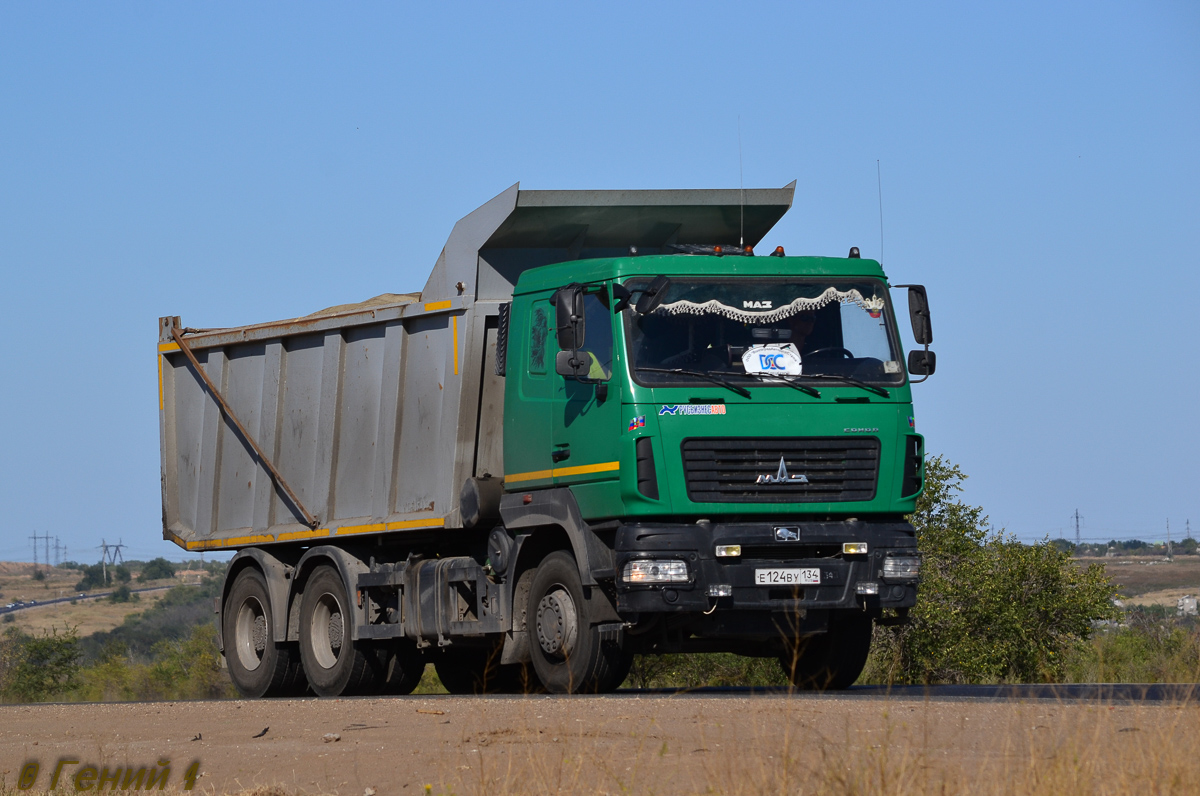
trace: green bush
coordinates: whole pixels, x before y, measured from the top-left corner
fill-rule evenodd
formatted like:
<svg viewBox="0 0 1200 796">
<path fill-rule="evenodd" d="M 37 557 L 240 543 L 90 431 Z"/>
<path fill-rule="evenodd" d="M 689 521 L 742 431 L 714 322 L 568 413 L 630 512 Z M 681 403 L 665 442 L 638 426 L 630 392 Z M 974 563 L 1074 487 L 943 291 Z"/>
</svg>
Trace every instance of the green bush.
<svg viewBox="0 0 1200 796">
<path fill-rule="evenodd" d="M 112 591 L 107 599 L 114 603 L 126 603 L 130 601 L 132 594 L 130 588 L 126 585 L 123 584 Z"/>
<path fill-rule="evenodd" d="M 93 589 L 104 588 L 113 584 L 128 583 L 131 579 L 131 574 L 127 567 L 120 565 L 105 567 L 102 563 L 91 565 L 83 565 L 79 567 L 83 577 L 75 585 L 76 591 L 85 591 Z"/>
<path fill-rule="evenodd" d="M 908 626 L 877 628 L 864 682 L 905 683 L 1049 682 L 1065 678 L 1068 655 L 1079 650 L 1092 633 L 1092 621 L 1116 617 L 1115 588 L 1098 563 L 1082 569 L 1074 565 L 1066 552 L 1047 541 L 1027 546 L 1004 532 L 992 532 L 981 508 L 967 505 L 957 499 L 965 473 L 939 456 L 926 461 L 926 487 L 911 518 L 923 557 L 921 584 Z"/>
<path fill-rule="evenodd" d="M 1068 658 L 1066 680 L 1072 682 L 1163 683 L 1192 683 L 1200 681 L 1200 631 L 1194 619 L 1179 619 L 1171 616 L 1163 606 L 1133 607 L 1126 614 L 1120 626 L 1102 629 Z"/>
<path fill-rule="evenodd" d="M 67 628 L 60 634 L 56 628 L 37 635 L 26 634 L 17 628 L 8 628 L 0 638 L 0 693 L 6 701 L 25 702 L 43 701 L 63 696 L 77 687 L 80 659 L 78 639 L 74 628 Z"/>
<path fill-rule="evenodd" d="M 210 623 L 192 627 L 189 635 L 182 639 L 161 641 L 155 645 L 151 659 L 146 662 L 137 661 L 121 642 L 109 642 L 94 663 L 81 671 L 75 698 L 85 701 L 113 701 L 179 699 L 213 699 L 234 697 L 235 693 L 227 673 L 221 666 L 220 654 L 217 650 L 214 625 Z"/>
<path fill-rule="evenodd" d="M 139 576 L 139 580 L 144 581 L 165 579 L 169 579 L 174 577 L 176 571 L 175 566 L 164 558 L 159 557 L 147 562 L 143 568 Z"/>
</svg>

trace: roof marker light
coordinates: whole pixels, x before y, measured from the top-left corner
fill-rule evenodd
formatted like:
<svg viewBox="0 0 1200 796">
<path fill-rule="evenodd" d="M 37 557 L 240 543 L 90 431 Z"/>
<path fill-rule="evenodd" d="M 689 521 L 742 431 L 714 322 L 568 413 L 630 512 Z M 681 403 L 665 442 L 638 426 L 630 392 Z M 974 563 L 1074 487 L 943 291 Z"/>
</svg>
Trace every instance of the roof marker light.
<svg viewBox="0 0 1200 796">
<path fill-rule="evenodd" d="M 785 252 L 784 247 L 780 245 L 781 246 L 777 246 L 770 256 L 783 257 L 785 256 Z"/>
</svg>

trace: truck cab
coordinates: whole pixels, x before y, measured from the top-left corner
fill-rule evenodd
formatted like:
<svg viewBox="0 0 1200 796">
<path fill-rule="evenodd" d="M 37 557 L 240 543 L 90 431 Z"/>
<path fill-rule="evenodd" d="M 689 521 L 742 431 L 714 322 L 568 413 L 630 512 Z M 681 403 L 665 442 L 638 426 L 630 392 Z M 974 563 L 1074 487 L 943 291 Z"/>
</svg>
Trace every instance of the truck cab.
<svg viewBox="0 0 1200 796">
<path fill-rule="evenodd" d="M 872 621 L 900 621 L 915 602 L 919 565 L 913 529 L 905 520 L 922 488 L 924 440 L 916 433 L 909 380 L 886 276 L 876 261 L 858 258 L 729 255 L 715 246 L 682 253 L 591 260 L 531 269 L 520 276 L 506 320 L 504 475 L 506 521 L 554 502 L 587 525 L 592 549 L 612 550 L 591 566 L 598 581 L 610 579 L 626 647 L 639 651 L 725 651 L 801 658 L 786 637 L 849 638 L 836 651 L 845 663 L 799 673 L 800 683 L 826 678 L 822 685 L 848 685 L 862 669 Z"/>
</svg>

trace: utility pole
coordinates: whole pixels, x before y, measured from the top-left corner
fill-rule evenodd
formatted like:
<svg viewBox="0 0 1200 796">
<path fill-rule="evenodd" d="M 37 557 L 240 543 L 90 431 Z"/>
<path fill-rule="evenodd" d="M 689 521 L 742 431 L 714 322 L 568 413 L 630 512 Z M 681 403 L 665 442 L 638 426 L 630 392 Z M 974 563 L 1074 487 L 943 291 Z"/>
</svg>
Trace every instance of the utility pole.
<svg viewBox="0 0 1200 796">
<path fill-rule="evenodd" d="M 1173 556 L 1169 522 L 1169 517 L 1166 521 L 1167 541 L 1167 557 L 1168 561 L 1173 560 Z"/>
<path fill-rule="evenodd" d="M 36 532 L 30 538 L 32 542 L 34 558 L 34 571 L 37 572 L 38 560 L 38 544 L 39 540 L 44 541 L 44 564 L 48 569 L 50 565 L 49 544 L 49 534 L 41 535 Z"/>
<path fill-rule="evenodd" d="M 109 553 L 109 547 L 105 540 L 102 537 L 102 562 L 103 583 L 106 587 L 108 583 L 107 576 L 107 561 Z"/>
<path fill-rule="evenodd" d="M 1075 542 L 1077 551 L 1081 544 L 1080 521 L 1080 515 L 1078 509 L 1076 509 L 1074 514 L 1075 528 Z"/>
</svg>

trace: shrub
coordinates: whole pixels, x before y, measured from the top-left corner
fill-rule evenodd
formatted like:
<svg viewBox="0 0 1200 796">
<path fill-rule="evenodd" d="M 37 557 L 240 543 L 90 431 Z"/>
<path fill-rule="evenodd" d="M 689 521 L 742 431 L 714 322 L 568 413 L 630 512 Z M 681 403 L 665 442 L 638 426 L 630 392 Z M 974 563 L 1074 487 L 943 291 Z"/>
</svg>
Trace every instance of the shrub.
<svg viewBox="0 0 1200 796">
<path fill-rule="evenodd" d="M 60 696 L 73 690 L 78 684 L 77 678 L 80 666 L 80 654 L 77 635 L 74 628 L 66 628 L 61 634 L 54 628 L 35 636 L 27 634 L 16 628 L 9 628 L 0 639 L 0 691 L 6 700 L 22 702 L 42 701 Z"/>
<path fill-rule="evenodd" d="M 910 624 L 896 627 L 877 628 L 867 678 L 888 683 L 969 683 L 1007 681 L 1028 682 L 1057 681 L 1065 676 L 1067 654 L 1079 649 L 1092 633 L 1092 621 L 1116 617 L 1115 588 L 1098 563 L 1081 569 L 1072 563 L 1068 553 L 1048 541 L 1027 546 L 1002 531 L 993 533 L 981 508 L 967 505 L 957 499 L 965 473 L 939 456 L 927 460 L 925 489 L 910 519 L 917 531 L 918 546 L 923 555 L 922 578 Z"/>
<path fill-rule="evenodd" d="M 83 577 L 76 583 L 74 588 L 78 591 L 84 591 L 106 587 L 113 584 L 128 583 L 131 579 L 131 574 L 127 567 L 120 565 L 105 567 L 102 563 L 91 565 L 85 565 L 80 567 Z"/>
<path fill-rule="evenodd" d="M 144 581 L 174 578 L 175 572 L 175 566 L 164 558 L 159 557 L 147 562 L 143 568 L 139 576 L 139 580 Z"/>
<path fill-rule="evenodd" d="M 126 603 L 130 601 L 132 593 L 130 589 L 127 585 L 122 584 L 122 585 L 112 591 L 108 598 L 112 603 Z"/>
</svg>

